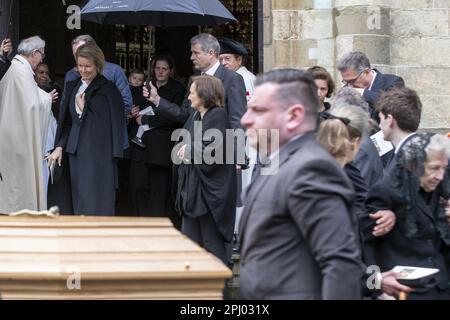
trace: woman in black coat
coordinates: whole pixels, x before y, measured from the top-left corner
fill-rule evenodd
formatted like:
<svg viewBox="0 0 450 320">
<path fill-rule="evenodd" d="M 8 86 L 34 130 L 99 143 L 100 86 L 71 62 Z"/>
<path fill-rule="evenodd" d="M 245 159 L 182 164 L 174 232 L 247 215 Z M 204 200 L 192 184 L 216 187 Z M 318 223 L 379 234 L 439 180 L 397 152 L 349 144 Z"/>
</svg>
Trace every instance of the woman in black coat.
<svg viewBox="0 0 450 320">
<path fill-rule="evenodd" d="M 77 65 L 81 78 L 67 84 L 61 106 L 55 148 L 50 158 L 50 165 L 56 161 L 61 163 L 63 150 L 67 153 L 70 172 L 70 183 L 74 214 L 93 215 L 114 215 L 115 191 L 117 183 L 117 171 L 116 164 L 117 158 L 122 157 L 123 147 L 123 138 L 125 121 L 124 116 L 124 107 L 120 93 L 114 84 L 101 75 L 105 61 L 104 56 L 100 48 L 94 44 L 85 44 L 78 49 L 76 53 Z"/>
<path fill-rule="evenodd" d="M 362 229 L 366 243 L 373 245 L 376 263 L 380 268 L 382 272 L 387 272 L 397 266 L 406 266 L 439 269 L 437 273 L 415 280 L 397 280 L 403 283 L 403 291 L 411 291 L 407 299 L 450 299 L 450 227 L 444 212 L 450 196 L 450 183 L 448 163 L 450 156 L 450 141 L 441 135 L 428 133 L 416 133 L 401 149 L 397 157 L 396 165 L 390 174 L 383 177 L 382 184 L 378 184 L 370 191 L 367 203 L 367 214 L 364 220 L 371 221 L 368 214 L 381 210 L 392 210 L 396 216 L 396 222 L 394 228 L 383 237 L 374 238 L 371 232 L 372 228 L 369 223 L 363 223 L 369 227 Z M 396 287 L 388 288 L 383 286 L 383 290 L 390 295 L 399 296 L 398 283 L 394 283 Z"/>
<path fill-rule="evenodd" d="M 224 91 L 221 81 L 217 78 L 205 75 L 194 78 L 190 90 L 189 99 L 195 111 L 185 124 L 181 142 L 177 145 L 178 151 L 176 155 L 180 164 L 178 168 L 178 182 L 176 196 L 176 206 L 182 216 L 182 232 L 227 264 L 229 260 L 226 251 L 226 243 L 231 242 L 233 234 L 235 221 L 236 185 L 236 166 L 233 160 L 226 164 L 226 155 L 234 146 L 234 139 L 226 140 L 226 130 L 231 128 L 227 113 L 223 107 Z"/>
</svg>

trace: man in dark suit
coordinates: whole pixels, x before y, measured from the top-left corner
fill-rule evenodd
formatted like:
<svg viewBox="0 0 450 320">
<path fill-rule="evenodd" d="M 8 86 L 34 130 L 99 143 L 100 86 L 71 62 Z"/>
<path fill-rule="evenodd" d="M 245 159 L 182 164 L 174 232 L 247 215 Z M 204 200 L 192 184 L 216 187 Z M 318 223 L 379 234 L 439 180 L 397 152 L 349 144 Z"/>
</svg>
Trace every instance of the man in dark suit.
<svg viewBox="0 0 450 320">
<path fill-rule="evenodd" d="M 381 92 L 390 90 L 395 87 L 405 87 L 404 81 L 402 78 L 392 74 L 383 74 L 376 69 L 372 69 L 368 57 L 362 52 L 354 52 L 350 52 L 343 56 L 339 62 L 338 67 L 342 77 L 342 81 L 344 85 L 352 87 L 359 91 L 362 97 L 369 103 L 371 118 L 379 123 L 378 113 L 375 110 L 375 104 L 379 97 Z"/>
<path fill-rule="evenodd" d="M 233 129 L 237 129 L 241 128 L 240 120 L 245 112 L 247 103 L 246 98 L 245 84 L 241 75 L 221 65 L 219 61 L 220 47 L 218 40 L 210 34 L 202 33 L 191 38 L 191 61 L 193 62 L 194 68 L 202 73 L 217 77 L 222 81 L 225 91 L 225 108 L 228 114 L 231 125 Z M 169 118 L 174 118 L 183 125 L 193 110 L 189 101 L 186 96 L 181 107 L 162 98 L 156 96 L 152 102 L 157 106 L 161 108 L 161 114 Z"/>
<path fill-rule="evenodd" d="M 2 79 L 4 75 L 10 67 L 11 63 L 8 59 L 8 56 L 11 54 L 12 50 L 12 43 L 10 39 L 5 39 L 1 41 L 0 52 L 0 80 Z"/>
<path fill-rule="evenodd" d="M 422 104 L 416 92 L 408 88 L 396 88 L 381 95 L 380 99 L 377 104 L 377 111 L 379 112 L 380 124 L 380 128 L 383 133 L 384 140 L 391 142 L 395 148 L 391 153 L 386 165 L 386 169 L 387 171 L 394 166 L 396 157 L 401 148 L 415 133 L 419 127 L 421 116 Z"/>
<path fill-rule="evenodd" d="M 354 195 L 350 182 L 335 160 L 315 141 L 314 132 L 317 122 L 317 113 L 319 102 L 313 80 L 301 70 L 280 69 L 259 76 L 254 93 L 249 102 L 247 111 L 240 123 L 246 128 L 250 145 L 259 149 L 259 155 L 267 166 L 257 169 L 245 196 L 244 207 L 239 229 L 241 256 L 240 278 L 241 298 L 249 299 L 361 299 L 362 265 L 355 230 L 355 219 L 349 211 Z M 266 153 L 262 145 L 269 146 Z"/>
</svg>

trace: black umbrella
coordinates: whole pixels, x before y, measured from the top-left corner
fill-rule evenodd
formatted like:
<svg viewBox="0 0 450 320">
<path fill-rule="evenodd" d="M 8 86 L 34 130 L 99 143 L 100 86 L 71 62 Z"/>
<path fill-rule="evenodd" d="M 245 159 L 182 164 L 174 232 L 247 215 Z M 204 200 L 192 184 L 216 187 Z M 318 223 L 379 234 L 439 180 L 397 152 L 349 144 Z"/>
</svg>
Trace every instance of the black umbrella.
<svg viewBox="0 0 450 320">
<path fill-rule="evenodd" d="M 201 25 L 214 26 L 229 22 L 235 22 L 236 20 L 230 12 L 217 0 L 91 0 L 81 9 L 81 19 L 101 24 L 145 25 L 162 27 L 185 26 L 194 26 Z"/>
</svg>

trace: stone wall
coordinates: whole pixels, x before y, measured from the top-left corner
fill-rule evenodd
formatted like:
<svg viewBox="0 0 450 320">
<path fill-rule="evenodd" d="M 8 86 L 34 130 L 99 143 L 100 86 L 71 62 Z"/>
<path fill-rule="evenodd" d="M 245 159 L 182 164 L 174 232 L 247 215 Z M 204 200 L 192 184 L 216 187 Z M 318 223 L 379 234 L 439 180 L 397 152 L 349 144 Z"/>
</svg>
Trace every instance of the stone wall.
<svg viewBox="0 0 450 320">
<path fill-rule="evenodd" d="M 450 0 L 264 0 L 264 70 L 286 67 L 305 68 L 317 64 L 326 67 L 339 83 L 341 79 L 335 67 L 337 61 L 344 53 L 353 50 L 366 52 L 373 65 L 383 72 L 391 72 L 402 76 L 408 86 L 418 91 L 424 104 L 424 109 L 421 128 L 439 131 L 450 131 L 450 32 Z"/>
</svg>

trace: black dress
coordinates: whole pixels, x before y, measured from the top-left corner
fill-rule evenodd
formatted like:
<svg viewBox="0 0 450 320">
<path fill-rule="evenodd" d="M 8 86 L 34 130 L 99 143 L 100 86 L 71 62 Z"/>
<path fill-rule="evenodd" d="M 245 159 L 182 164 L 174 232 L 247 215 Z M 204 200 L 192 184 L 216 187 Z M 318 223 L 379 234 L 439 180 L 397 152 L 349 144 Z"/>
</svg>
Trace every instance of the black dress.
<svg viewBox="0 0 450 320">
<path fill-rule="evenodd" d="M 71 193 L 74 213 L 88 215 L 114 215 L 115 191 L 117 184 L 117 172 L 116 161 L 122 156 L 124 127 L 125 123 L 124 114 L 124 107 L 120 93 L 114 84 L 99 74 L 90 84 L 85 91 L 86 105 L 80 118 L 76 112 L 75 105 L 75 96 L 81 84 L 80 79 L 69 83 L 61 105 L 60 118 L 56 139 L 57 142 L 55 146 L 60 147 L 68 154 Z"/>
</svg>

